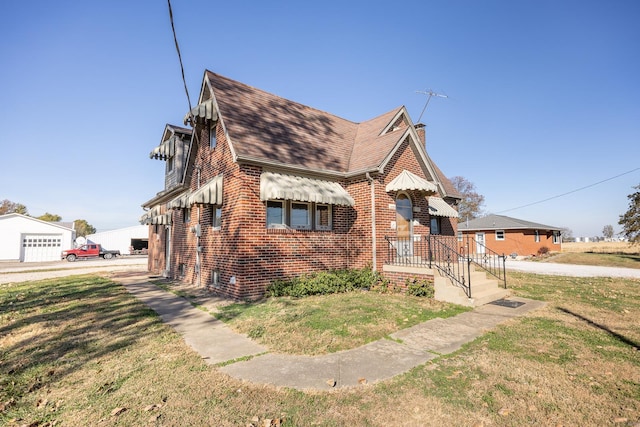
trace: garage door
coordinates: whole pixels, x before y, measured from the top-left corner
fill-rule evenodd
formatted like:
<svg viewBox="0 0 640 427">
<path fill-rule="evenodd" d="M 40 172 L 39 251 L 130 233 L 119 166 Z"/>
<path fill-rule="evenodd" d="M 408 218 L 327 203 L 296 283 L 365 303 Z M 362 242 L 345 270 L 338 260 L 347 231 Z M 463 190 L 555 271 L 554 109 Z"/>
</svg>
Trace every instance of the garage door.
<svg viewBox="0 0 640 427">
<path fill-rule="evenodd" d="M 22 243 L 23 249 L 23 257 L 22 261 L 27 262 L 32 262 L 55 261 L 60 259 L 62 236 L 63 235 L 60 234 L 56 235 L 23 235 L 23 239 Z"/>
</svg>

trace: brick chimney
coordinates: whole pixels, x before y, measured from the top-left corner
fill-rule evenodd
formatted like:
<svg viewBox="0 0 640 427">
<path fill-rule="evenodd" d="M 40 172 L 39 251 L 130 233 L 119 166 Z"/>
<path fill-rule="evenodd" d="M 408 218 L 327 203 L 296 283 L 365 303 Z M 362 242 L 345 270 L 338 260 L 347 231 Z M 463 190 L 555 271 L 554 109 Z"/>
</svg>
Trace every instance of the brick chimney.
<svg viewBox="0 0 640 427">
<path fill-rule="evenodd" d="M 419 138 L 422 142 L 426 150 L 426 125 L 422 123 L 419 123 L 414 126 L 417 132 Z"/>
</svg>

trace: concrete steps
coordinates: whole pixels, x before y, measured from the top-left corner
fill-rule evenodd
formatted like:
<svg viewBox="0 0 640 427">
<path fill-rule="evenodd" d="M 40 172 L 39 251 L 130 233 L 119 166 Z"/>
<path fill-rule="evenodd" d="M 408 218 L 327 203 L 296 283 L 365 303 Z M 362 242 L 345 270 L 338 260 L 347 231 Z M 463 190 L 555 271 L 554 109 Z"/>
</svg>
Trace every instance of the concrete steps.
<svg viewBox="0 0 640 427">
<path fill-rule="evenodd" d="M 460 305 L 472 307 L 477 307 L 510 296 L 509 290 L 501 287 L 498 280 L 487 278 L 486 272 L 472 270 L 470 274 L 471 284 L 471 298 L 467 297 L 463 289 L 453 284 L 450 279 L 442 275 L 434 268 L 434 277 L 435 299 Z"/>
</svg>

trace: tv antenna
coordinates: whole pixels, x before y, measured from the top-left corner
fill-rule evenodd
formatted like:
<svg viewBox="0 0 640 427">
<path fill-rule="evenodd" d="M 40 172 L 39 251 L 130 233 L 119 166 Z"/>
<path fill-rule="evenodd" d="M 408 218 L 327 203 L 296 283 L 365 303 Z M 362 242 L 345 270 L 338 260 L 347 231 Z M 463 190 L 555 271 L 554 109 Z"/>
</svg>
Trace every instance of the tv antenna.
<svg viewBox="0 0 640 427">
<path fill-rule="evenodd" d="M 420 121 L 428 105 L 431 98 L 433 97 L 448 98 L 448 96 L 446 95 L 437 93 L 429 89 L 430 90 L 420 91 L 416 91 L 416 93 L 425 94 L 423 95 L 428 95 L 425 105 L 416 123 L 420 123 Z"/>
</svg>

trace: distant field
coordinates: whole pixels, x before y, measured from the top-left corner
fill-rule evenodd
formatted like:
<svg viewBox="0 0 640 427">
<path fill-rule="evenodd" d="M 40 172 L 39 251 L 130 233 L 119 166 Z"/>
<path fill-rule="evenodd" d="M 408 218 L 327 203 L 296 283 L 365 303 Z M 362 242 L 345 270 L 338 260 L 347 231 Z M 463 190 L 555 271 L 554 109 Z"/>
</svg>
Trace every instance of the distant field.
<svg viewBox="0 0 640 427">
<path fill-rule="evenodd" d="M 562 242 L 562 252 L 581 253 L 589 252 L 598 253 L 615 253 L 636 254 L 640 254 L 640 245 L 633 245 L 633 246 L 626 242 Z"/>
</svg>

